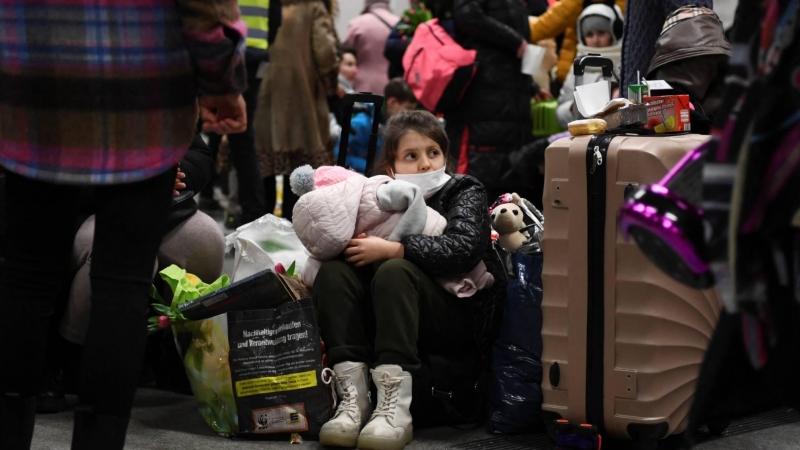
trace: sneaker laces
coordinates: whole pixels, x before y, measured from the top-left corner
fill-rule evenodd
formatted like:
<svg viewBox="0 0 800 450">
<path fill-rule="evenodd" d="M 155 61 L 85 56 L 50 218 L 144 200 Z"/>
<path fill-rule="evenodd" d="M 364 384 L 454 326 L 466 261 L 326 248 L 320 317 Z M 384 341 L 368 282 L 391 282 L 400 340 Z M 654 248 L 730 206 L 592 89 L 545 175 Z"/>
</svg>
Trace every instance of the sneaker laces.
<svg viewBox="0 0 800 450">
<path fill-rule="evenodd" d="M 322 370 L 321 374 L 321 378 L 325 386 L 330 386 L 335 376 L 335 372 L 331 369 L 326 367 Z M 332 403 L 332 409 L 337 409 L 337 399 L 338 401 L 336 390 L 335 388 L 330 388 Z"/>
<path fill-rule="evenodd" d="M 400 385 L 404 379 L 400 377 L 392 377 L 386 372 L 382 372 L 380 380 L 381 384 L 384 390 L 382 401 L 373 412 L 373 418 L 378 417 L 389 417 L 394 418 L 395 411 L 394 407 L 398 399 Z"/>
<path fill-rule="evenodd" d="M 334 416 L 334 419 L 343 413 L 347 412 L 354 421 L 359 411 L 357 400 L 357 393 L 354 386 L 352 390 L 348 388 L 346 382 L 351 379 L 351 375 L 338 375 L 334 374 L 333 379 L 334 377 L 342 392 L 342 396 L 339 400 L 338 407 Z"/>
</svg>

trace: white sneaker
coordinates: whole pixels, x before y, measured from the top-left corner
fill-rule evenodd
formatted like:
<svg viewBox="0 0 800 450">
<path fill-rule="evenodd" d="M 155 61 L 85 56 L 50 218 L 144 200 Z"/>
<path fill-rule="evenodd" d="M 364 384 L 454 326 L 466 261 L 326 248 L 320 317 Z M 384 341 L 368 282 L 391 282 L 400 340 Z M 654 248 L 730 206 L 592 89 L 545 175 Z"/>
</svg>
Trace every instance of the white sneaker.
<svg viewBox="0 0 800 450">
<path fill-rule="evenodd" d="M 359 433 L 368 419 L 372 411 L 369 389 L 367 381 L 368 377 L 367 367 L 364 363 L 344 362 L 334 366 L 336 382 L 335 388 L 340 401 L 334 417 L 322 426 L 319 437 L 320 443 L 327 446 L 355 447 L 358 440 Z"/>
<path fill-rule="evenodd" d="M 373 380 L 377 387 L 378 397 L 377 406 L 369 422 L 362 431 L 358 439 L 358 449 L 365 450 L 402 450 L 413 438 L 412 418 L 410 412 L 410 408 L 412 397 L 412 381 L 411 376 L 408 372 L 404 372 L 400 366 L 394 365 L 382 365 L 371 371 Z"/>
</svg>

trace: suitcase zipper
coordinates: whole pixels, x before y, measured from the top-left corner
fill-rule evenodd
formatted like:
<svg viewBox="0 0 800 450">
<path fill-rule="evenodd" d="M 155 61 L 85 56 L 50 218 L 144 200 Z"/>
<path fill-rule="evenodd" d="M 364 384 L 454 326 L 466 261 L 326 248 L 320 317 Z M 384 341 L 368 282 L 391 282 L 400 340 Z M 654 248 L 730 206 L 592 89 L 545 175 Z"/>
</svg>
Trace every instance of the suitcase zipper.
<svg viewBox="0 0 800 450">
<path fill-rule="evenodd" d="M 586 404 L 586 421 L 603 429 L 604 362 L 604 320 L 605 316 L 604 295 L 604 268 L 606 204 L 606 167 L 604 163 L 608 147 L 615 135 L 595 135 L 591 139 L 587 148 L 587 232 L 588 236 L 587 269 L 587 343 Z"/>
<path fill-rule="evenodd" d="M 594 174 L 599 166 L 603 165 L 603 156 L 600 150 L 600 145 L 595 145 L 593 149 L 593 160 L 591 169 L 589 170 L 589 174 Z"/>
</svg>

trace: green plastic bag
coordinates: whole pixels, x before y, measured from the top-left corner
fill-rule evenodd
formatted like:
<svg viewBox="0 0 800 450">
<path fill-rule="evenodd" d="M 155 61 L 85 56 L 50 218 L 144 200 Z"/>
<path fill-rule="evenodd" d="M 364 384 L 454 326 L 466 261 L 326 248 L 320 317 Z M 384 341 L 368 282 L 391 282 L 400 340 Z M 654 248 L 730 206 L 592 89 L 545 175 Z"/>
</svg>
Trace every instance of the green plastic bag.
<svg viewBox="0 0 800 450">
<path fill-rule="evenodd" d="M 180 353 L 183 357 L 185 367 L 200 414 L 206 422 L 215 432 L 225 435 L 238 433 L 239 429 L 236 403 L 233 395 L 231 373 L 229 365 L 228 324 L 227 315 L 223 314 L 206 320 L 188 322 L 174 326 L 173 330 Z"/>
<path fill-rule="evenodd" d="M 533 135 L 536 137 L 544 137 L 559 133 L 563 131 L 557 119 L 557 113 L 558 101 L 554 99 L 538 102 L 535 101 L 531 102 L 531 116 L 533 127 Z"/>
<path fill-rule="evenodd" d="M 187 321 L 177 309 L 178 305 L 195 300 L 230 284 L 229 276 L 224 275 L 212 283 L 208 284 L 177 266 L 173 265 L 161 271 L 160 276 L 172 288 L 173 298 L 169 307 L 160 302 L 152 305 L 163 316 L 150 318 L 150 330 L 162 328 L 165 322 L 171 324 L 179 352 L 183 357 L 185 367 L 199 411 L 206 422 L 215 432 L 225 435 L 238 432 L 237 411 L 232 389 L 231 372 L 228 366 L 228 355 L 229 351 L 227 325 L 227 318 L 225 314 L 201 321 Z M 157 292 L 153 289 L 154 297 L 158 298 Z M 164 316 L 168 317 L 169 321 L 163 320 Z"/>
</svg>

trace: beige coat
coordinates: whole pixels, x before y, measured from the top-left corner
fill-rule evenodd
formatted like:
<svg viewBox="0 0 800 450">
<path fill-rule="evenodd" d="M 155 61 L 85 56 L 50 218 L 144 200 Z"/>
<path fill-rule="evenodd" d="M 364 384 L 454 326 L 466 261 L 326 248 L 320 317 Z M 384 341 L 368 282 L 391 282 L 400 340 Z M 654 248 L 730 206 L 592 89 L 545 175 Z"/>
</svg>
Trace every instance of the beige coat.
<svg viewBox="0 0 800 450">
<path fill-rule="evenodd" d="M 261 85 L 258 104 L 254 120 L 256 147 L 263 177 L 280 174 L 289 175 L 294 168 L 304 164 L 311 164 L 315 168 L 321 165 L 333 165 L 333 143 L 330 135 L 327 96 L 336 93 L 338 71 L 337 38 L 333 24 L 333 13 L 336 5 L 331 6 L 330 1 L 316 0 L 282 0 L 282 22 L 274 43 L 270 48 L 270 63 Z"/>
</svg>

